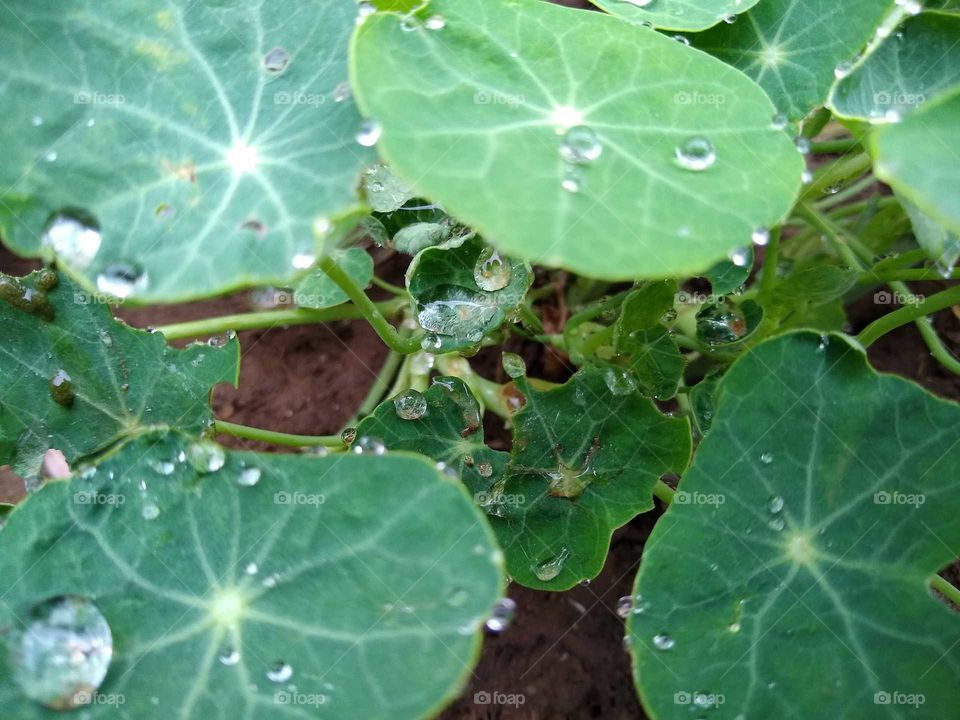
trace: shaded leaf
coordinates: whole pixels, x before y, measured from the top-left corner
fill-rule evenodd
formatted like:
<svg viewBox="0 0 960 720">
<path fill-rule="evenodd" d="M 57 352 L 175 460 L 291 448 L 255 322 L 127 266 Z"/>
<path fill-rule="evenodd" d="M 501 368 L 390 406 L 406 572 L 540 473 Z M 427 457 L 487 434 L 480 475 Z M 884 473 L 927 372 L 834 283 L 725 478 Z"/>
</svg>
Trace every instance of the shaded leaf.
<svg viewBox="0 0 960 720">
<path fill-rule="evenodd" d="M 722 260 L 710 268 L 703 276 L 711 283 L 711 289 L 714 294 L 721 295 L 729 294 L 742 287 L 749 278 L 753 268 L 755 259 L 753 247 L 748 247 L 741 262 L 735 264 L 731 259 Z"/>
<path fill-rule="evenodd" d="M 294 297 L 296 304 L 300 307 L 314 309 L 322 309 L 348 302 L 349 298 L 322 270 L 314 269 L 295 286 Z M 364 288 L 369 285 L 374 274 L 373 258 L 362 248 L 350 248 L 342 251 L 332 251 L 331 255 L 360 288 Z"/>
<path fill-rule="evenodd" d="M 760 0 L 723 0 L 719 3 L 715 0 L 657 0 L 645 3 L 640 0 L 633 2 L 629 0 L 589 0 L 599 7 L 630 22 L 641 24 L 651 23 L 654 27 L 666 30 L 697 31 L 706 29 L 747 10 Z"/>
<path fill-rule="evenodd" d="M 379 163 L 364 171 L 363 176 L 363 186 L 367 202 L 371 209 L 377 212 L 384 213 L 394 212 L 415 196 L 407 184 L 400 179 L 384 164 Z"/>
</svg>

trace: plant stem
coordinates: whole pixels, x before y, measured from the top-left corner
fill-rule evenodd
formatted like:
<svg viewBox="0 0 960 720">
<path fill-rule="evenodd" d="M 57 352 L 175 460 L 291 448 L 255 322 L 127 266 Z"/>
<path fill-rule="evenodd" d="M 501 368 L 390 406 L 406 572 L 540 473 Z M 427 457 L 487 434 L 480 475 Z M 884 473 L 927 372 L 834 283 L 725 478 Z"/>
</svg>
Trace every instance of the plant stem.
<svg viewBox="0 0 960 720">
<path fill-rule="evenodd" d="M 913 281 L 935 281 L 960 279 L 960 269 L 946 276 L 934 268 L 914 268 L 916 269 L 884 270 L 876 271 L 869 269 L 860 278 L 860 283 L 883 283 Z"/>
<path fill-rule="evenodd" d="M 371 413 L 379 404 L 381 400 L 390 388 L 390 384 L 397 372 L 402 360 L 405 356 L 394 351 L 390 351 L 366 396 L 348 425 L 353 426 L 361 418 Z"/>
<path fill-rule="evenodd" d="M 795 209 L 795 213 L 806 221 L 813 227 L 823 233 L 848 265 L 853 269 L 864 270 L 864 266 L 857 254 L 852 250 L 846 241 L 846 233 L 832 220 L 821 213 L 808 203 L 800 202 Z"/>
<path fill-rule="evenodd" d="M 861 345 L 865 348 L 887 333 L 899 327 L 956 304 L 960 303 L 960 284 L 933 295 L 916 304 L 905 306 L 882 317 L 867 326 L 856 338 Z M 908 289 L 901 284 L 900 288 Z"/>
<path fill-rule="evenodd" d="M 658 498 L 667 505 L 671 505 L 676 492 L 662 480 L 658 479 L 653 489 L 654 496 Z"/>
<path fill-rule="evenodd" d="M 235 437 L 277 445 L 292 447 L 323 447 L 334 448 L 343 446 L 343 442 L 340 436 L 310 436 L 296 435 L 255 428 L 217 420 L 214 424 L 214 428 L 218 433 Z"/>
<path fill-rule="evenodd" d="M 860 148 L 860 142 L 853 138 L 846 138 L 826 141 L 817 143 L 817 142 L 811 144 L 811 152 L 815 154 L 846 154 L 851 152 Z"/>
<path fill-rule="evenodd" d="M 347 304 L 318 311 L 298 308 L 236 314 L 162 326 L 156 328 L 168 341 L 216 335 L 232 330 L 239 331 L 298 325 L 318 324 L 347 319 L 360 319 L 365 317 L 364 312 L 355 305 Z M 387 316 L 394 315 L 406 307 L 406 300 L 397 299 L 377 304 L 377 312 Z"/>
<path fill-rule="evenodd" d="M 421 335 L 417 334 L 409 337 L 403 337 L 398 332 L 386 319 L 377 306 L 356 283 L 337 263 L 331 256 L 324 256 L 318 263 L 319 268 L 346 294 L 361 312 L 363 316 L 386 345 L 398 353 L 409 354 L 420 350 Z"/>
<path fill-rule="evenodd" d="M 954 604 L 960 607 L 960 590 L 945 579 L 938 575 L 933 575 L 929 581 L 930 586 L 939 592 Z"/>
<path fill-rule="evenodd" d="M 371 280 L 372 284 L 397 296 L 407 297 L 407 293 L 406 289 L 392 284 L 374 275 Z"/>
<path fill-rule="evenodd" d="M 776 227 L 771 230 L 765 252 L 761 279 L 760 292 L 762 296 L 768 297 L 772 294 L 776 281 L 777 271 L 777 267 L 779 260 L 779 256 L 781 233 L 781 227 Z"/>
<path fill-rule="evenodd" d="M 955 374 L 960 375 L 960 362 L 946 346 L 937 333 L 930 318 L 924 317 L 915 321 L 919 331 L 934 358 L 943 365 L 946 369 Z"/>
</svg>

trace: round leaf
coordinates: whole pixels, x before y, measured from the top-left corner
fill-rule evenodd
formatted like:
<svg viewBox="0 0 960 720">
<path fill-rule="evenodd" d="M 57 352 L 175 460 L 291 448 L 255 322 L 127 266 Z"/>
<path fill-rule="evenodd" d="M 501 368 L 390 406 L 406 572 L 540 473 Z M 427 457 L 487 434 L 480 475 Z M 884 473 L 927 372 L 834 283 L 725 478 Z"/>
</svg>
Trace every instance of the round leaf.
<svg viewBox="0 0 960 720">
<path fill-rule="evenodd" d="M 667 30 L 694 31 L 704 30 L 725 20 L 729 22 L 736 18 L 736 14 L 744 12 L 756 4 L 759 0 L 683 0 L 596 0 L 589 0 L 595 5 L 630 22 L 641 24 L 651 24 L 655 27 Z"/>
</svg>

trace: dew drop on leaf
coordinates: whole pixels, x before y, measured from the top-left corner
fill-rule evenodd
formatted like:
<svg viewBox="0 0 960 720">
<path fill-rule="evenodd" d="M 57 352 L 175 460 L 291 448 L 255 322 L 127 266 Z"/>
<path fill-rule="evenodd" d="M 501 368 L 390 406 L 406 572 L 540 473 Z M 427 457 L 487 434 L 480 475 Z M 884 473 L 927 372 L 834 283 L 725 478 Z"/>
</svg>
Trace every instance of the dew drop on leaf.
<svg viewBox="0 0 960 720">
<path fill-rule="evenodd" d="M 219 656 L 220 663 L 226 666 L 235 666 L 240 660 L 241 656 L 239 651 L 235 648 L 230 647 L 224 650 Z"/>
<path fill-rule="evenodd" d="M 237 484 L 243 487 L 253 487 L 258 483 L 262 475 L 262 472 L 260 468 L 256 466 L 246 466 L 241 469 L 236 480 Z"/>
<path fill-rule="evenodd" d="M 761 453 L 760 460 L 764 465 L 771 465 L 774 459 L 774 455 L 770 452 Z"/>
<path fill-rule="evenodd" d="M 279 683 L 288 681 L 293 675 L 293 669 L 291 665 L 282 661 L 277 661 L 266 673 L 268 679 L 273 682 Z"/>
<path fill-rule="evenodd" d="M 755 230 L 752 235 L 752 240 L 755 246 L 762 247 L 768 245 L 770 238 L 770 233 L 768 229 L 760 227 Z"/>
<path fill-rule="evenodd" d="M 669 634 L 661 633 L 654 636 L 653 641 L 653 646 L 659 650 L 666 651 L 672 649 L 675 645 L 675 641 Z"/>
<path fill-rule="evenodd" d="M 281 47 L 275 47 L 266 54 L 263 62 L 265 70 L 269 73 L 274 74 L 278 74 L 285 70 L 290 61 L 290 56 L 288 51 Z"/>
<path fill-rule="evenodd" d="M 147 272 L 138 265 L 122 262 L 110 264 L 99 273 L 96 280 L 98 290 L 106 294 L 122 300 L 137 292 L 141 291 L 146 288 L 148 281 Z"/>
<path fill-rule="evenodd" d="M 487 478 L 491 477 L 493 473 L 493 469 L 491 463 L 482 462 L 477 465 L 477 471 L 482 477 Z"/>
<path fill-rule="evenodd" d="M 356 442 L 352 448 L 353 453 L 359 455 L 372 455 L 381 456 L 385 454 L 387 450 L 384 441 L 378 438 L 369 436 L 361 436 Z"/>
<path fill-rule="evenodd" d="M 641 7 L 641 8 L 650 6 L 655 0 L 623 0 L 626 2 L 637 7 Z"/>
<path fill-rule="evenodd" d="M 335 87 L 332 94 L 333 99 L 335 103 L 341 103 L 350 98 L 352 94 L 351 86 L 346 82 L 342 82 Z"/>
<path fill-rule="evenodd" d="M 702 137 L 694 137 L 687 140 L 675 150 L 676 159 L 679 165 L 685 169 L 698 172 L 706 170 L 713 166 L 718 158 L 713 144 L 707 139 Z"/>
<path fill-rule="evenodd" d="M 160 509 L 154 502 L 145 502 L 141 510 L 141 515 L 144 520 L 152 521 L 160 516 Z"/>
<path fill-rule="evenodd" d="M 782 531 L 785 527 L 785 520 L 781 517 L 776 517 L 771 519 L 768 524 L 771 529 L 778 532 Z"/>
<path fill-rule="evenodd" d="M 478 257 L 474 269 L 474 279 L 479 288 L 485 291 L 497 291 L 506 287 L 509 283 L 512 276 L 512 266 L 502 258 L 497 250 L 491 247 L 486 247 Z"/>
<path fill-rule="evenodd" d="M 357 143 L 364 147 L 372 147 L 376 145 L 380 138 L 382 133 L 382 128 L 379 122 L 368 119 L 362 121 L 355 137 Z"/>
<path fill-rule="evenodd" d="M 99 225 L 93 217 L 84 211 L 73 209 L 65 209 L 53 215 L 46 225 L 41 238 L 41 244 L 53 250 L 57 256 L 68 264 L 80 269 L 85 269 L 90 265 L 100 248 L 102 239 Z"/>
<path fill-rule="evenodd" d="M 58 404 L 65 407 L 69 407 L 74 403 L 75 395 L 71 378 L 67 372 L 62 369 L 58 369 L 51 378 L 49 384 L 51 398 Z"/>
<path fill-rule="evenodd" d="M 408 389 L 395 397 L 393 401 L 396 413 L 401 419 L 408 420 L 417 420 L 423 417 L 427 411 L 427 402 L 422 393 L 414 389 Z"/>
<path fill-rule="evenodd" d="M 606 368 L 604 371 L 604 380 L 611 393 L 621 396 L 631 394 L 637 390 L 637 384 L 634 378 L 628 371 L 618 368 Z"/>
<path fill-rule="evenodd" d="M 438 30 L 443 29 L 446 25 L 445 18 L 441 15 L 433 15 L 425 20 L 424 26 L 429 30 Z"/>
<path fill-rule="evenodd" d="M 570 551 L 564 546 L 557 555 L 536 565 L 532 568 L 535 575 L 538 579 L 545 582 L 555 579 L 561 572 L 566 561 L 570 555 Z"/>
<path fill-rule="evenodd" d="M 783 130 L 787 127 L 788 123 L 788 117 L 786 113 L 778 112 L 773 116 L 772 121 L 772 127 L 777 130 Z"/>
<path fill-rule="evenodd" d="M 200 440 L 189 447 L 188 454 L 188 459 L 192 467 L 198 472 L 203 474 L 217 472 L 224 466 L 226 459 L 225 453 L 222 447 L 214 442 L 206 440 Z"/>
<path fill-rule="evenodd" d="M 597 135 L 590 127 L 579 125 L 568 129 L 563 135 L 560 147 L 560 156 L 568 163 L 579 165 L 592 163 L 601 156 L 603 149 L 602 143 Z"/>
<path fill-rule="evenodd" d="M 582 179 L 580 174 L 576 168 L 568 168 L 563 177 L 561 183 L 561 187 L 566 191 L 572 193 L 579 193 L 582 185 Z"/>
<path fill-rule="evenodd" d="M 113 642 L 110 627 L 98 608 L 89 600 L 76 596 L 61 596 L 44 602 L 32 608 L 26 622 L 26 627 L 11 634 L 8 641 L 15 680 L 27 697 L 51 709 L 66 710 L 93 702 L 96 691 L 104 680 L 112 658 Z"/>
<path fill-rule="evenodd" d="M 747 266 L 750 260 L 749 250 L 745 248 L 738 248 L 731 252 L 729 256 L 730 261 L 737 267 L 742 268 Z"/>
<path fill-rule="evenodd" d="M 515 615 L 516 607 L 515 601 L 509 598 L 503 598 L 496 603 L 492 611 L 490 616 L 486 621 L 484 625 L 487 631 L 496 634 L 500 633 L 507 629 L 512 622 Z"/>
<path fill-rule="evenodd" d="M 616 606 L 616 612 L 619 617 L 625 619 L 633 612 L 633 596 L 623 596 L 618 599 Z"/>
<path fill-rule="evenodd" d="M 741 309 L 736 305 L 726 300 L 706 305 L 697 314 L 697 336 L 702 341 L 712 345 L 734 342 L 745 336 L 747 332 L 747 321 Z"/>
</svg>

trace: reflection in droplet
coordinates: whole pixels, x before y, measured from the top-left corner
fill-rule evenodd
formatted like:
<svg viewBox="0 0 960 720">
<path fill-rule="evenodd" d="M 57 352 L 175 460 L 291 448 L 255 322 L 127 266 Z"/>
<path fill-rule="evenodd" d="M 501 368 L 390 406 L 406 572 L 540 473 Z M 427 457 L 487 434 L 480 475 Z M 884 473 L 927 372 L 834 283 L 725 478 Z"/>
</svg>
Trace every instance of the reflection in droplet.
<svg viewBox="0 0 960 720">
<path fill-rule="evenodd" d="M 214 442 L 206 440 L 200 440 L 190 446 L 187 456 L 192 467 L 199 472 L 203 474 L 211 473 L 219 471 L 225 464 L 226 458 L 224 450 L 221 446 Z"/>
<path fill-rule="evenodd" d="M 293 669 L 291 665 L 282 661 L 277 661 L 267 672 L 267 677 L 270 681 L 278 683 L 288 681 L 293 675 Z"/>
<path fill-rule="evenodd" d="M 367 119 L 362 122 L 356 134 L 355 138 L 358 144 L 365 147 L 372 147 L 376 145 L 380 138 L 382 133 L 382 126 L 376 120 Z"/>
<path fill-rule="evenodd" d="M 288 65 L 290 61 L 290 55 L 288 51 L 281 47 L 275 47 L 268 52 L 264 57 L 264 67 L 268 73 L 277 74 L 283 71 Z"/>
<path fill-rule="evenodd" d="M 718 158 L 713 144 L 707 139 L 702 137 L 694 137 L 687 140 L 675 150 L 676 160 L 681 167 L 693 171 L 703 171 L 713 166 Z"/>
<path fill-rule="evenodd" d="M 479 288 L 485 291 L 497 291 L 506 287 L 509 283 L 512 276 L 512 268 L 509 262 L 505 261 L 493 247 L 487 247 L 480 253 L 474 268 L 474 278 Z"/>
<path fill-rule="evenodd" d="M 484 625 L 487 631 L 496 634 L 500 633 L 507 629 L 512 622 L 515 615 L 516 607 L 516 602 L 509 598 L 503 598 L 496 603 L 492 611 L 490 616 L 486 621 Z"/>
<path fill-rule="evenodd" d="M 108 295 L 122 300 L 135 293 L 143 291 L 148 285 L 148 273 L 141 267 L 134 264 L 120 262 L 110 264 L 99 273 L 96 280 L 98 290 Z"/>
<path fill-rule="evenodd" d="M 576 164 L 588 164 L 596 160 L 601 156 L 603 149 L 602 143 L 597 135 L 591 128 L 581 125 L 570 128 L 563 136 L 560 148 L 560 155 L 567 163 Z"/>
<path fill-rule="evenodd" d="M 538 579 L 545 582 L 555 579 L 561 572 L 566 561 L 570 555 L 570 551 L 564 546 L 556 556 L 540 563 L 533 567 L 533 572 Z"/>
<path fill-rule="evenodd" d="M 414 389 L 408 389 L 395 397 L 393 401 L 396 413 L 401 419 L 408 420 L 418 420 L 426 414 L 427 410 L 427 402 L 423 394 Z"/>
</svg>

